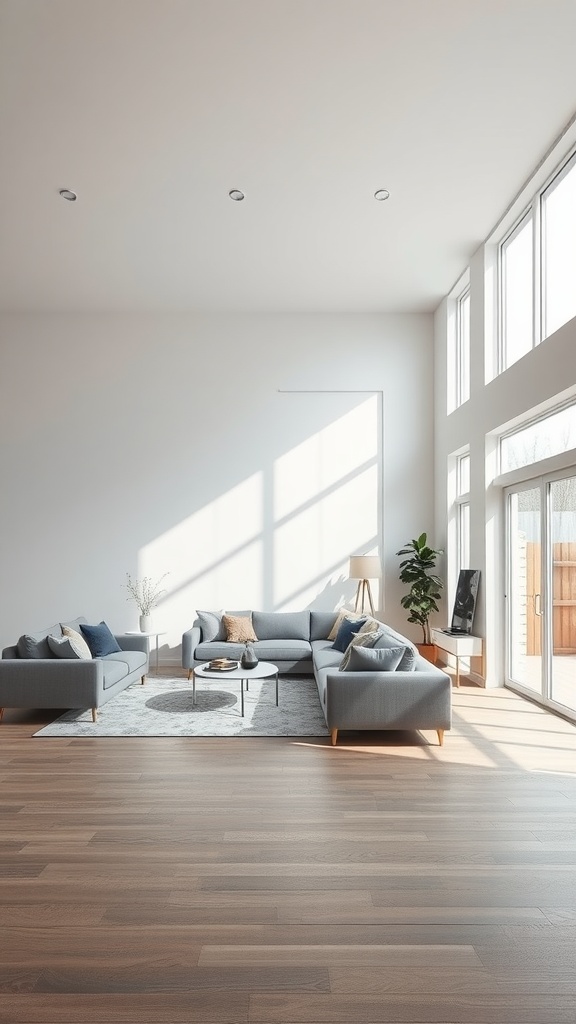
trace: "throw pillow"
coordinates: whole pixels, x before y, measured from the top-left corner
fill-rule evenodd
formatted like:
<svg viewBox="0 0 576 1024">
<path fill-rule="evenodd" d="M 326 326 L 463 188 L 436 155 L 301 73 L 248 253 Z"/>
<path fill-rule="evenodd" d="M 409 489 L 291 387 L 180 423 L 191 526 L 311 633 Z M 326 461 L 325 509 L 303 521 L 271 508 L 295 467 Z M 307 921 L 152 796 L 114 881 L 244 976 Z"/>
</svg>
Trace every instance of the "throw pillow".
<svg viewBox="0 0 576 1024">
<path fill-rule="evenodd" d="M 85 647 L 86 653 L 79 653 L 79 648 L 71 636 L 67 635 L 59 637 L 51 635 L 47 637 L 48 644 L 52 653 L 61 658 L 87 660 L 92 658 L 88 647 L 85 641 L 77 634 L 79 642 Z"/>
<path fill-rule="evenodd" d="M 405 647 L 387 648 L 369 648 L 356 646 L 351 649 L 349 658 L 344 670 L 349 672 L 380 671 L 390 672 L 396 670 L 403 656 Z"/>
<path fill-rule="evenodd" d="M 351 611 L 346 608 L 341 608 L 338 613 L 337 617 L 327 637 L 328 640 L 335 640 L 340 626 L 344 618 L 346 618 L 353 621 L 364 620 L 365 616 Z"/>
<path fill-rule="evenodd" d="M 349 660 L 352 650 L 356 647 L 373 647 L 381 634 L 381 630 L 377 630 L 370 632 L 356 634 L 352 639 L 348 647 L 340 664 L 340 670 L 345 670 Z"/>
<path fill-rule="evenodd" d="M 86 640 L 93 657 L 103 657 L 109 654 L 120 652 L 121 649 L 111 631 L 105 621 L 101 621 L 98 625 L 90 625 L 80 624 L 82 633 Z"/>
<path fill-rule="evenodd" d="M 241 616 L 223 615 L 222 621 L 226 630 L 226 639 L 228 642 L 241 643 L 258 641 L 253 628 L 251 616 Z"/>
<path fill-rule="evenodd" d="M 71 646 L 76 653 L 75 656 L 83 660 L 91 659 L 92 655 L 89 647 L 82 635 L 78 631 L 67 625 L 61 624 L 62 635 L 70 641 Z M 69 655 L 62 654 L 62 658 Z"/>
<path fill-rule="evenodd" d="M 403 645 L 403 638 L 393 632 L 388 630 L 388 627 L 383 627 L 381 636 L 374 645 L 377 648 L 386 648 L 404 646 L 404 654 L 398 667 L 398 671 L 414 671 L 416 663 L 417 649 L 407 640 Z"/>
<path fill-rule="evenodd" d="M 333 649 L 342 653 L 344 653 L 349 645 L 354 635 L 358 633 L 361 626 L 365 621 L 365 619 L 354 621 L 344 617 L 339 628 L 335 639 L 333 643 Z"/>
<path fill-rule="evenodd" d="M 197 610 L 196 614 L 199 621 L 202 632 L 202 642 L 211 642 L 217 639 L 223 638 L 218 636 L 222 626 L 222 620 L 223 612 L 214 612 Z"/>
</svg>

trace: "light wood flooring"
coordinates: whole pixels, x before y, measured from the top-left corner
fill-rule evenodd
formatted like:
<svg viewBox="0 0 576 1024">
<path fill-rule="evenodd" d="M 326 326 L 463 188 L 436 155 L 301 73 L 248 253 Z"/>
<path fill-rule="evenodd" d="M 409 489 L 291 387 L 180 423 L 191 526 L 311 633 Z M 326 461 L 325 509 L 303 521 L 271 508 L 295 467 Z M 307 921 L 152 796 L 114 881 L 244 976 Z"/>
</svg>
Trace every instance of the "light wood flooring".
<svg viewBox="0 0 576 1024">
<path fill-rule="evenodd" d="M 454 726 L 440 749 L 435 733 L 342 734 L 335 749 L 328 739 L 30 739 L 49 715 L 7 711 L 0 732 L 0 1024 L 417 1024 L 573 1024 L 576 1020 L 576 727 L 509 692 L 463 687 L 454 693 Z"/>
</svg>

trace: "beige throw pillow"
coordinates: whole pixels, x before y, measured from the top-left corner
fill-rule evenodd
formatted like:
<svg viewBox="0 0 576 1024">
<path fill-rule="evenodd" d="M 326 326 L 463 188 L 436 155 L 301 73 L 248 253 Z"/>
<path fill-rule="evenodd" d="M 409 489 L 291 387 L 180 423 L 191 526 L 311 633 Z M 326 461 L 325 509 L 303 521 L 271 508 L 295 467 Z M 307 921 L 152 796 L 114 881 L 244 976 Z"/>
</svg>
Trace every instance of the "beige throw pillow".
<svg viewBox="0 0 576 1024">
<path fill-rule="evenodd" d="M 222 620 L 226 633 L 226 639 L 228 642 L 243 643 L 250 641 L 257 641 L 257 637 L 253 629 L 251 617 L 237 616 L 233 616 L 224 614 Z"/>
<path fill-rule="evenodd" d="M 85 660 L 92 659 L 92 655 L 89 647 L 85 640 L 80 633 L 65 625 L 62 625 L 62 634 L 69 639 L 70 645 L 75 652 L 78 658 Z"/>
<path fill-rule="evenodd" d="M 348 619 L 351 621 L 356 621 L 365 618 L 365 616 L 356 613 L 346 608 L 341 608 L 335 622 L 327 638 L 329 640 L 335 640 L 340 626 L 344 619 Z"/>
<path fill-rule="evenodd" d="M 350 658 L 350 652 L 355 647 L 372 647 L 382 634 L 382 630 L 378 629 L 370 632 L 358 633 L 352 640 L 348 646 L 339 667 L 341 670 L 345 670 Z"/>
</svg>

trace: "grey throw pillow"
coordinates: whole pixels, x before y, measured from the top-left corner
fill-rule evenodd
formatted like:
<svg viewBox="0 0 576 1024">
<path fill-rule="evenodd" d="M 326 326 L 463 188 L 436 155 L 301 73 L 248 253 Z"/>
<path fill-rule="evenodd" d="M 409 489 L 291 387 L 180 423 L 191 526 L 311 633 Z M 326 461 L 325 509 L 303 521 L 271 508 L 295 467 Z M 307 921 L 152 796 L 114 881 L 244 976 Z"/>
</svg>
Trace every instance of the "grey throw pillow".
<svg viewBox="0 0 576 1024">
<path fill-rule="evenodd" d="M 351 649 L 349 658 L 344 670 L 349 672 L 378 671 L 390 672 L 397 670 L 405 651 L 405 647 L 369 648 L 357 646 Z"/>
<path fill-rule="evenodd" d="M 201 638 L 202 642 L 211 642 L 217 639 L 224 639 L 224 633 L 221 638 L 219 635 L 222 629 L 222 618 L 223 612 L 214 612 L 197 610 L 196 614 L 199 621 L 202 633 Z"/>
<path fill-rule="evenodd" d="M 414 671 L 416 662 L 417 650 L 408 640 L 403 646 L 403 655 L 398 667 L 398 671 Z M 388 627 L 382 627 L 382 634 L 373 646 L 377 649 L 398 648 L 403 643 L 399 637 L 388 631 Z"/>
<path fill-rule="evenodd" d="M 352 651 L 355 647 L 372 647 L 380 635 L 380 630 L 376 630 L 372 632 L 359 633 L 354 634 L 350 643 L 347 648 L 343 658 L 340 664 L 340 669 L 345 671 Z"/>
<path fill-rule="evenodd" d="M 46 639 L 53 654 L 60 658 L 88 660 L 91 656 L 87 645 L 84 643 L 87 653 L 80 653 L 79 649 L 75 645 L 71 636 L 63 636 L 59 637 L 50 635 Z"/>
</svg>

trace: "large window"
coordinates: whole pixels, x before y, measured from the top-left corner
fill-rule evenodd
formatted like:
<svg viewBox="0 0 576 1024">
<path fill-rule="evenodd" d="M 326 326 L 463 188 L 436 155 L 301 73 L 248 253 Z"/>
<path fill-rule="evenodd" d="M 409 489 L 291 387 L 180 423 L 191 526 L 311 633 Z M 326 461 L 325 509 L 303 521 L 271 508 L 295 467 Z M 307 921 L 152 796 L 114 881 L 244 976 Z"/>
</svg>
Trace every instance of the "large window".
<svg viewBox="0 0 576 1024">
<path fill-rule="evenodd" d="M 499 372 L 508 368 L 576 315 L 576 153 L 555 174 L 551 181 L 535 197 L 530 207 L 499 245 Z"/>
<path fill-rule="evenodd" d="M 469 399 L 470 395 L 470 288 L 468 287 L 459 297 L 457 301 L 457 313 L 456 362 L 456 402 L 457 406 L 461 405 Z"/>
<path fill-rule="evenodd" d="M 532 216 L 528 213 L 501 245 L 501 291 L 502 369 L 507 368 L 531 350 L 534 340 L 533 311 L 533 227 Z"/>
<path fill-rule="evenodd" d="M 458 569 L 470 568 L 470 455 L 466 453 L 457 457 L 456 470 L 456 497 L 455 501 L 456 509 L 456 548 Z"/>
<path fill-rule="evenodd" d="M 561 453 L 576 448 L 576 402 L 562 407 L 545 416 L 541 417 L 502 437 L 500 441 L 500 472 L 504 473 L 532 464 Z"/>
<path fill-rule="evenodd" d="M 576 315 L 576 157 L 574 157 L 556 177 L 542 195 L 542 253 L 543 275 L 543 338 L 547 337 Z"/>
</svg>

